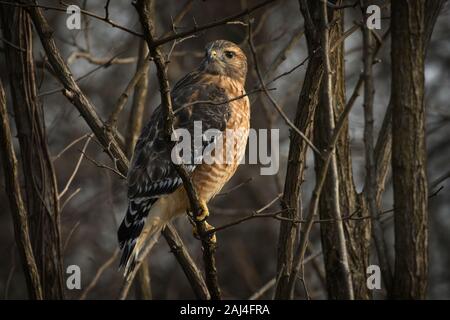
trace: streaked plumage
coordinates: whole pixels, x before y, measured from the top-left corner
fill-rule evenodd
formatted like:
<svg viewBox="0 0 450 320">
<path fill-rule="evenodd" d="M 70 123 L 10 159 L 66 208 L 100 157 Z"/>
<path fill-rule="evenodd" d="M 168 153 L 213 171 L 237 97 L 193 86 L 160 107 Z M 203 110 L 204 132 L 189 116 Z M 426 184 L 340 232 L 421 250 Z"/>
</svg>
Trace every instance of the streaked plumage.
<svg viewBox="0 0 450 320">
<path fill-rule="evenodd" d="M 200 199 L 206 203 L 217 194 L 234 173 L 244 153 L 248 135 L 250 111 L 249 100 L 245 97 L 232 101 L 227 101 L 245 94 L 244 86 L 247 69 L 246 57 L 239 47 L 229 41 L 219 40 L 207 45 L 205 57 L 198 69 L 188 74 L 176 83 L 171 93 L 173 106 L 175 113 L 174 128 L 186 128 L 194 138 L 194 121 L 201 121 L 203 132 L 209 129 L 216 129 L 223 132 L 227 129 L 235 130 L 239 129 L 240 135 L 234 142 L 231 151 L 233 162 L 221 164 L 208 164 L 204 163 L 187 165 Z M 118 231 L 118 237 L 122 253 L 120 265 L 125 267 L 125 274 L 132 272 L 142 246 L 155 243 L 164 225 L 174 217 L 185 213 L 190 206 L 181 180 L 172 164 L 170 146 L 165 140 L 163 119 L 161 105 L 154 112 L 143 130 L 135 148 L 128 176 L 128 207 L 126 215 Z M 215 142 L 203 139 L 202 149 Z M 214 103 L 201 103 L 191 105 L 196 101 L 210 101 Z"/>
</svg>

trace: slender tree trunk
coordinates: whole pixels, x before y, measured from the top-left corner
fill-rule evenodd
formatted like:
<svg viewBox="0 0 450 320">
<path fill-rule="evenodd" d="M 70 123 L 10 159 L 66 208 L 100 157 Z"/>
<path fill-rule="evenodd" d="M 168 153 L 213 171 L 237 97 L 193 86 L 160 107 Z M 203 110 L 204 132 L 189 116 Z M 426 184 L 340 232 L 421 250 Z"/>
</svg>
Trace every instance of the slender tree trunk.
<svg viewBox="0 0 450 320">
<path fill-rule="evenodd" d="M 5 184 L 6 192 L 9 198 L 9 204 L 14 224 L 14 231 L 17 245 L 22 262 L 28 293 L 30 299 L 41 300 L 43 297 L 39 273 L 35 261 L 30 239 L 28 220 L 26 209 L 22 199 L 22 192 L 20 186 L 17 159 L 15 155 L 8 113 L 6 106 L 6 96 L 0 79 L 0 135 L 1 159 L 3 164 L 5 179 Z"/>
<path fill-rule="evenodd" d="M 26 201 L 29 217 L 29 224 L 33 249 L 43 288 L 44 298 L 49 299 L 63 299 L 63 280 L 59 222 L 59 201 L 55 174 L 48 148 L 42 105 L 37 98 L 35 78 L 35 67 L 33 59 L 31 22 L 26 10 L 12 6 L 3 5 L 1 9 L 3 34 L 6 39 L 24 51 L 20 51 L 11 46 L 5 46 L 6 58 L 10 81 L 13 106 L 21 153 L 21 159 L 24 175 Z"/>
<path fill-rule="evenodd" d="M 126 141 L 126 156 L 130 159 L 137 141 L 142 129 L 145 108 L 145 104 L 147 99 L 148 87 L 148 67 L 147 69 L 140 79 L 136 85 L 133 96 L 133 99 L 129 116 L 129 120 L 127 124 Z M 144 40 L 141 40 L 139 51 L 138 61 L 136 69 L 139 70 L 142 66 L 148 53 L 148 48 Z"/>
<path fill-rule="evenodd" d="M 354 298 L 364 299 L 371 298 L 366 286 L 366 268 L 368 264 L 370 241 L 370 221 L 366 220 L 356 221 L 350 221 L 331 223 L 322 223 L 320 227 L 327 282 L 327 290 L 330 298 L 335 299 L 348 298 L 348 290 L 343 289 L 342 282 L 347 272 L 341 268 L 342 254 L 337 246 L 338 240 L 342 235 L 344 231 L 348 262 L 351 272 Z M 356 216 L 362 216 L 366 212 L 363 201 L 357 196 L 353 179 L 351 157 L 349 143 L 348 120 L 346 120 L 336 147 L 337 181 L 331 178 L 332 169 L 328 175 L 319 204 L 320 219 L 334 219 L 337 214 L 346 215 L 357 212 Z M 339 117 L 346 104 L 345 89 L 344 45 L 340 44 L 330 54 L 330 61 L 334 116 L 335 122 Z M 321 99 L 316 114 L 314 129 L 314 142 L 319 149 L 325 148 L 328 144 L 330 130 L 327 111 L 324 99 Z M 335 43 L 343 37 L 343 10 L 334 10 L 332 17 L 328 21 L 333 21 L 330 32 L 330 43 Z M 315 162 L 316 168 L 316 173 L 320 172 L 322 165 L 322 160 L 316 158 Z M 338 198 L 334 197 L 333 192 L 336 183 L 338 183 Z M 333 205 L 338 200 L 338 206 Z"/>
<path fill-rule="evenodd" d="M 392 112 L 393 108 L 392 99 L 392 92 L 391 94 L 391 98 L 385 114 L 375 147 L 375 158 L 377 174 L 377 187 L 376 194 L 377 206 L 381 207 L 382 196 L 385 188 L 386 181 L 390 171 L 391 164 L 392 142 Z M 434 1 L 427 1 L 425 4 L 425 26 L 424 30 L 425 34 L 425 44 L 423 50 L 425 58 L 434 27 L 438 16 L 446 0 L 436 0 Z M 392 295 L 390 291 L 387 295 Z M 387 246 L 384 242 L 382 245 Z M 383 249 L 387 252 L 387 249 Z"/>
<path fill-rule="evenodd" d="M 371 30 L 369 29 L 367 19 L 368 19 L 367 8 L 370 1 L 363 1 L 362 6 L 363 24 L 362 28 L 363 38 L 363 68 L 364 90 L 364 136 L 365 158 L 365 180 L 363 193 L 373 225 L 372 232 L 378 260 L 385 286 L 388 292 L 392 285 L 392 273 L 387 253 L 387 247 L 384 238 L 384 231 L 379 218 L 381 203 L 381 190 L 384 190 L 384 180 L 382 175 L 379 182 L 378 180 L 374 140 L 374 88 L 372 67 L 375 53 L 375 47 L 374 38 Z"/>
<path fill-rule="evenodd" d="M 425 0 L 398 0 L 392 2 L 392 20 L 391 24 L 392 32 L 392 101 L 393 105 L 392 126 L 393 145 L 392 152 L 392 162 L 394 193 L 395 265 L 394 278 L 392 297 L 400 299 L 422 299 L 426 297 L 428 271 L 428 219 L 427 204 L 428 194 L 426 168 L 425 124 L 424 95 L 424 47 L 426 36 L 424 31 L 425 19 Z"/>
<path fill-rule="evenodd" d="M 305 79 L 302 86 L 298 102 L 294 123 L 307 137 L 311 137 L 312 133 L 315 110 L 318 102 L 319 90 L 323 74 L 323 66 L 321 57 L 317 53 L 319 45 L 314 26 L 305 24 L 305 31 L 310 59 L 305 75 Z M 283 209 L 291 209 L 282 215 L 291 219 L 301 219 L 300 189 L 303 181 L 305 171 L 306 157 L 308 146 L 304 140 L 291 129 L 290 136 L 290 144 L 286 177 L 282 202 Z M 292 269 L 292 263 L 298 239 L 298 229 L 296 225 L 287 221 L 280 222 L 280 228 L 278 245 L 277 270 L 278 278 L 275 295 L 275 299 L 288 299 L 291 291 L 288 287 L 289 280 Z M 303 16 L 308 15 L 309 10 L 305 1 L 300 1 L 300 6 Z"/>
</svg>

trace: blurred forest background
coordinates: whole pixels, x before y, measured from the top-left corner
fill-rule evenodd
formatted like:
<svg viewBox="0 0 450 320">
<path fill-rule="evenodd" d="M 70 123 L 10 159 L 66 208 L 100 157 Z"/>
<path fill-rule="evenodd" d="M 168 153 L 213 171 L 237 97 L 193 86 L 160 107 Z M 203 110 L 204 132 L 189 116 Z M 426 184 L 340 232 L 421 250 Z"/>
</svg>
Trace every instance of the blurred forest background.
<svg viewBox="0 0 450 320">
<path fill-rule="evenodd" d="M 42 106 L 48 149 L 54 168 L 59 199 L 63 286 L 65 299 L 117 299 L 122 282 L 122 275 L 118 270 L 118 247 L 116 231 L 126 209 L 126 181 L 114 172 L 98 165 L 115 166 L 95 137 L 90 138 L 91 130 L 80 113 L 63 94 L 63 87 L 55 75 L 39 37 L 33 26 L 32 41 L 38 104 Z M 260 85 L 247 38 L 249 17 L 253 27 L 253 41 L 260 68 L 266 81 L 284 75 L 267 87 L 277 89 L 269 92 L 290 119 L 294 122 L 309 60 L 305 34 L 305 22 L 297 0 L 281 0 L 272 2 L 236 20 L 244 23 L 228 23 L 199 32 L 178 43 L 168 42 L 161 47 L 166 54 L 170 52 L 168 75 L 171 86 L 185 74 L 198 66 L 206 43 L 220 38 L 239 43 L 248 55 L 249 69 L 246 87 L 248 91 Z M 432 299 L 450 299 L 450 182 L 449 177 L 450 149 L 450 114 L 449 103 L 450 81 L 450 5 L 444 1 L 435 1 L 442 3 L 428 47 L 425 65 L 425 85 L 427 170 L 430 195 L 439 190 L 437 194 L 429 199 L 429 273 L 426 297 Z M 81 89 L 94 105 L 101 119 L 108 119 L 136 71 L 139 56 L 145 54 L 143 39 L 92 16 L 81 14 L 82 30 L 69 30 L 66 26 L 66 2 L 52 1 L 39 1 L 40 5 L 61 8 L 65 10 L 41 10 L 51 27 L 56 45 Z M 273 298 L 276 284 L 278 246 L 281 220 L 273 218 L 254 218 L 218 232 L 217 267 L 223 298 L 247 299 L 263 288 L 260 298 Z M 242 165 L 223 191 L 210 205 L 211 216 L 208 221 L 217 227 L 251 214 L 277 198 L 284 190 L 290 143 L 290 128 L 265 96 L 261 92 L 251 95 L 251 128 L 280 128 L 280 170 L 276 176 L 260 176 L 260 165 Z M 257 4 L 257 0 L 227 1 L 212 0 L 176 1 L 155 1 L 154 18 L 157 37 L 187 30 L 240 12 Z M 5 168 L 2 164 L 0 173 L 0 297 L 6 299 L 27 299 L 27 286 L 14 234 L 13 221 L 4 179 Z M 339 45 L 339 36 L 332 41 L 342 52 L 344 76 L 341 98 L 348 102 L 357 84 L 363 67 L 363 40 L 361 8 L 352 1 L 343 1 L 349 7 L 336 9 L 337 22 L 346 39 Z M 152 299 L 182 299 L 195 298 L 192 288 L 165 240 L 161 238 L 148 259 Z M 372 1 L 381 7 L 381 30 L 374 30 L 381 43 L 373 69 L 375 138 L 380 131 L 391 97 L 391 35 L 389 31 L 391 12 L 390 1 Z M 328 278 L 333 272 L 325 267 L 320 230 L 322 224 L 316 223 L 312 228 L 303 279 L 308 290 L 307 294 L 300 282 L 296 284 L 295 298 L 325 299 L 333 296 Z M 353 192 L 358 195 L 363 189 L 366 177 L 365 165 L 363 93 L 362 89 L 348 118 L 349 171 Z M 107 2 L 109 19 L 141 34 L 141 25 L 138 14 L 129 1 L 69 1 L 83 9 L 104 17 Z M 0 75 L 5 91 L 13 137 L 17 136 L 9 75 L 11 62 L 6 60 L 7 51 L 19 50 L 8 39 L 8 33 L 16 27 L 8 24 L 6 15 L 16 8 L 1 1 L 2 35 L 0 39 Z M 147 90 L 142 117 L 144 124 L 160 101 L 159 86 L 154 63 L 150 63 L 146 82 L 140 82 Z M 173 222 L 198 267 L 203 267 L 201 243 L 193 237 L 190 223 L 184 217 Z M 309 149 L 301 191 L 300 207 L 307 209 L 315 183 L 316 173 L 313 152 Z M 130 145 L 129 136 L 132 110 L 139 107 L 132 101 L 140 99 L 132 92 L 118 118 L 117 126 L 125 151 Z M 394 222 L 391 211 L 383 215 L 381 226 L 384 231 L 387 258 L 394 266 Z M 66 267 L 77 264 L 81 269 L 81 290 L 68 290 L 65 285 Z M 393 186 L 390 171 L 386 179 L 380 210 L 390 210 L 393 205 Z M 363 298 L 381 298 L 386 296 L 384 284 L 382 289 L 354 295 Z M 133 287 L 127 298 L 149 297 L 148 288 Z M 370 246 L 370 264 L 377 264 L 377 255 L 369 237 L 363 246 Z M 280 202 L 275 200 L 267 212 L 280 210 Z M 16 157 L 22 159 L 18 141 L 14 138 Z M 349 224 L 366 224 L 368 219 L 360 219 Z M 359 272 L 351 264 L 350 273 Z M 319 138 L 313 138 L 314 143 L 320 144 Z M 320 117 L 316 126 L 321 127 Z"/>
</svg>

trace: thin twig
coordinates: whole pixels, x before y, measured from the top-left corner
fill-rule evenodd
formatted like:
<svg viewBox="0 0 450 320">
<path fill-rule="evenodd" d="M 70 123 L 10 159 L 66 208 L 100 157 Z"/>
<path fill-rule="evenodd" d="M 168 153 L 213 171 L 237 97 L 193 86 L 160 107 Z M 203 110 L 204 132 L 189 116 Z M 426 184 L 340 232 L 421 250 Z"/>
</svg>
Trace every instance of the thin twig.
<svg viewBox="0 0 450 320">
<path fill-rule="evenodd" d="M 86 141 L 84 145 L 80 156 L 73 171 L 66 184 L 63 190 L 59 193 L 58 198 L 59 199 L 61 199 L 67 191 L 69 188 L 78 171 L 84 156 L 86 150 L 89 144 L 89 143 L 93 136 L 93 134 L 90 134 L 86 140 Z"/>
<path fill-rule="evenodd" d="M 123 174 L 118 170 L 118 169 L 110 167 L 110 166 L 100 163 L 94 159 L 89 156 L 85 152 L 80 150 L 80 151 L 88 161 L 89 161 L 95 165 L 100 168 L 106 169 L 114 173 L 122 179 L 126 180 L 128 178 Z"/>
<path fill-rule="evenodd" d="M 304 133 L 300 131 L 284 112 L 274 99 L 272 97 L 267 89 L 266 85 L 264 82 L 261 71 L 259 66 L 255 49 L 253 42 L 252 29 L 252 25 L 250 21 L 248 24 L 249 32 L 248 30 L 249 35 L 248 42 L 252 55 L 255 67 L 256 72 L 258 76 L 259 81 L 264 93 L 274 107 L 282 117 L 288 125 L 290 127 L 297 133 L 301 136 L 304 141 L 310 146 L 313 151 L 321 157 L 321 153 L 315 145 L 308 139 Z"/>
<path fill-rule="evenodd" d="M 18 46 L 13 43 L 2 37 L 0 37 L 0 41 L 4 42 L 7 45 L 11 46 L 13 48 L 18 50 L 22 52 L 26 52 L 26 50 Z"/>
<path fill-rule="evenodd" d="M 250 300 L 257 300 L 262 297 L 265 293 L 273 287 L 274 287 L 276 283 L 276 279 L 275 277 L 270 280 L 253 294 L 247 299 Z M 319 256 L 322 255 L 322 251 L 317 251 L 319 252 L 314 253 L 309 256 L 304 260 L 304 264 L 307 264 L 312 261 Z"/>
<path fill-rule="evenodd" d="M 101 276 L 114 262 L 117 258 L 120 252 L 120 251 L 117 247 L 116 249 L 110 258 L 107 260 L 100 266 L 95 275 L 89 284 L 86 288 L 81 295 L 79 299 L 81 300 L 85 300 L 90 292 L 95 287 L 99 280 Z"/>
<path fill-rule="evenodd" d="M 251 177 L 240 183 L 225 191 L 221 192 L 216 195 L 216 197 L 221 196 L 225 196 L 248 184 L 253 180 L 253 177 Z"/>
<path fill-rule="evenodd" d="M 429 190 L 431 191 L 435 189 L 436 187 L 447 179 L 450 178 L 450 170 L 449 170 L 437 178 L 437 179 L 430 183 L 430 185 Z"/>
<path fill-rule="evenodd" d="M 61 207 L 60 212 L 62 213 L 64 208 L 70 201 L 71 200 L 81 191 L 81 188 L 77 188 L 74 192 L 70 194 L 62 204 Z"/>
<path fill-rule="evenodd" d="M 370 215 L 373 217 L 373 225 L 372 232 L 374 240 L 379 263 L 382 271 L 382 276 L 388 292 L 390 292 L 392 284 L 392 273 L 389 261 L 387 255 L 387 251 L 386 244 L 384 240 L 383 230 L 379 218 L 379 208 L 377 202 L 377 171 L 375 158 L 374 137 L 374 120 L 373 115 L 374 89 L 372 68 L 374 57 L 373 33 L 367 28 L 367 20 L 368 16 L 366 10 L 368 4 L 365 1 L 361 7 L 362 13 L 364 18 L 364 22 L 362 27 L 363 39 L 363 60 L 364 68 L 363 72 L 364 78 L 364 134 L 366 177 L 364 192 Z"/>
<path fill-rule="evenodd" d="M 186 37 L 193 34 L 212 28 L 226 24 L 231 21 L 235 21 L 242 17 L 246 16 L 255 11 L 273 2 L 278 0 L 266 0 L 252 7 L 245 9 L 238 13 L 228 17 L 201 26 L 197 26 L 197 25 L 193 28 L 189 30 L 172 35 L 160 38 L 153 41 L 152 46 L 157 47 L 162 45 L 173 40 Z"/>
<path fill-rule="evenodd" d="M 135 87 L 143 76 L 147 74 L 147 72 L 150 62 L 148 55 L 144 60 L 142 64 L 136 72 L 124 91 L 120 96 L 106 124 L 115 130 L 117 124 L 118 118 L 128 100 L 128 99 L 132 92 Z"/>
<path fill-rule="evenodd" d="M 65 3 L 61 1 L 59 2 L 66 7 L 60 7 L 41 5 L 35 3 L 31 4 L 16 3 L 3 1 L 0 1 L 0 4 L 8 5 L 12 5 L 17 7 L 26 8 L 24 9 L 37 8 L 47 10 L 52 10 L 67 13 L 67 7 L 70 5 Z M 108 18 L 103 17 L 97 14 L 81 9 L 80 8 L 80 13 L 99 20 L 104 22 L 114 27 L 122 30 L 136 36 L 142 37 L 142 35 L 115 22 Z"/>
<path fill-rule="evenodd" d="M 250 91 L 245 93 L 245 94 L 240 95 L 233 98 L 221 101 L 205 100 L 198 100 L 188 103 L 184 104 L 180 107 L 175 110 L 174 111 L 174 115 L 181 111 L 182 110 L 188 107 L 199 104 L 216 105 L 221 105 L 238 100 L 242 99 L 253 94 L 261 92 L 265 92 L 264 91 L 264 89 L 260 88 L 256 88 L 256 89 Z M 266 88 L 265 90 L 269 91 L 272 91 L 277 89 L 275 88 Z"/>
<path fill-rule="evenodd" d="M 74 80 L 77 83 L 85 79 L 103 68 L 107 68 L 112 65 L 111 62 L 115 60 L 118 56 L 122 54 L 124 52 L 119 52 L 104 63 L 96 67 L 82 75 Z M 60 88 L 51 89 L 47 91 L 39 93 L 38 97 L 41 97 L 46 96 L 60 92 L 66 88 L 64 87 L 58 87 Z M 64 95 L 64 90 L 63 93 Z"/>
<path fill-rule="evenodd" d="M 65 242 L 64 243 L 62 250 L 62 254 L 64 255 L 69 244 L 71 239 L 75 232 L 77 230 L 81 223 L 80 221 L 77 221 L 73 227 L 71 229 L 68 234 Z"/>
<path fill-rule="evenodd" d="M 53 157 L 53 161 L 55 161 L 60 158 L 63 154 L 80 141 L 84 139 L 91 134 L 88 133 L 83 135 L 82 136 L 75 139 L 71 142 L 65 147 L 55 156 Z"/>
<path fill-rule="evenodd" d="M 119 57 L 100 58 L 92 56 L 92 54 L 88 52 L 84 52 L 76 51 L 71 53 L 69 57 L 67 58 L 67 62 L 68 64 L 72 64 L 75 60 L 79 59 L 83 59 L 87 61 L 92 64 L 98 65 L 113 64 L 120 64 L 118 65 L 126 64 L 130 64 L 136 62 L 136 57 L 118 58 Z"/>
</svg>

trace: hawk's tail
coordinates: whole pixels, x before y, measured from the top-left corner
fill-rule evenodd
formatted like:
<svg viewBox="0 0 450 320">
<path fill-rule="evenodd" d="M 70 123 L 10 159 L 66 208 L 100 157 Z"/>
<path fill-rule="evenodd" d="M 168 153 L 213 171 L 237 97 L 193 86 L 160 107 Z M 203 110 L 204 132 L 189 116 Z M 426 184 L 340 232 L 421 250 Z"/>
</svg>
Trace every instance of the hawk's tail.
<svg viewBox="0 0 450 320">
<path fill-rule="evenodd" d="M 127 279 L 131 275 L 136 265 L 151 249 L 156 243 L 163 228 L 168 222 L 166 211 L 158 202 L 150 204 L 151 208 L 149 209 L 149 204 L 143 203 L 136 207 L 131 200 L 127 212 L 127 213 L 118 231 L 119 241 L 122 252 L 119 268 L 124 268 L 124 275 Z M 135 219 L 130 223 L 130 215 L 136 218 L 141 217 L 141 219 Z M 139 210 L 145 210 L 146 212 L 139 212 Z M 136 212 L 131 209 L 136 209 Z"/>
</svg>

